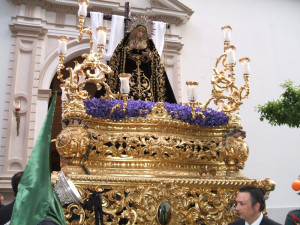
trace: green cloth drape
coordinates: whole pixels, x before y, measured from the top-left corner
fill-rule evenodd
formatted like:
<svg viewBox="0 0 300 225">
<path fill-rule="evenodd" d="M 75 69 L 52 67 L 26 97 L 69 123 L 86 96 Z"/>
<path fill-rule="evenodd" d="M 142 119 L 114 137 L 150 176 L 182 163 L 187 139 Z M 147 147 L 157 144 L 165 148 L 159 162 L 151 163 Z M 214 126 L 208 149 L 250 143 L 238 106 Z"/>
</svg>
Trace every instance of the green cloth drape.
<svg viewBox="0 0 300 225">
<path fill-rule="evenodd" d="M 52 127 L 54 115 L 57 93 L 55 93 L 52 102 L 37 140 L 18 187 L 18 192 L 14 206 L 13 212 L 10 224 L 13 225 L 35 225 L 47 218 L 52 220 L 61 225 L 66 225 L 66 223 L 61 204 L 57 195 L 51 183 L 50 170 L 50 147 Z"/>
</svg>

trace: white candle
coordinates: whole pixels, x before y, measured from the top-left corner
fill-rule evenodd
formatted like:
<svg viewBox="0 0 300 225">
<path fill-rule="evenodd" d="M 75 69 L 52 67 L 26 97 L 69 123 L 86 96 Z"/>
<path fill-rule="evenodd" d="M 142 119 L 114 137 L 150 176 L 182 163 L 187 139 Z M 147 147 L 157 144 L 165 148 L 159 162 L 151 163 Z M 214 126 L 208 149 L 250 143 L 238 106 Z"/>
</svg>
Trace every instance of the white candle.
<svg viewBox="0 0 300 225">
<path fill-rule="evenodd" d="M 224 33 L 224 40 L 228 42 L 232 41 L 231 40 L 231 34 L 232 28 L 229 26 L 223 26 L 222 29 Z"/>
<path fill-rule="evenodd" d="M 129 79 L 129 77 L 120 77 L 120 83 L 121 81 L 120 89 L 120 93 L 123 94 L 129 94 L 130 90 Z"/>
<path fill-rule="evenodd" d="M 225 41 L 226 41 L 230 42 L 231 38 L 231 35 L 229 30 L 226 30 L 224 33 L 224 37 Z"/>
<path fill-rule="evenodd" d="M 59 41 L 59 49 L 58 53 L 61 54 L 66 54 L 67 50 L 67 47 L 66 42 Z"/>
<path fill-rule="evenodd" d="M 87 7 L 88 5 L 86 1 L 81 2 L 79 3 L 78 16 L 82 16 L 86 17 L 87 15 Z"/>
<path fill-rule="evenodd" d="M 119 73 L 120 85 L 120 93 L 123 94 L 129 94 L 130 90 L 129 79 L 130 81 L 131 75 L 132 74 L 126 73 L 121 73 L 120 75 Z"/>
<path fill-rule="evenodd" d="M 250 74 L 250 72 L 249 63 L 248 62 L 246 63 L 241 64 L 243 65 L 243 74 Z"/>
<path fill-rule="evenodd" d="M 242 70 L 243 74 L 248 74 L 249 76 L 250 72 L 250 68 L 249 65 L 250 59 L 248 58 L 243 58 L 241 59 L 240 60 L 240 61 L 242 65 Z"/>
<path fill-rule="evenodd" d="M 106 31 L 100 28 L 101 29 L 97 29 L 97 45 L 105 45 L 106 43 Z"/>
<path fill-rule="evenodd" d="M 190 81 L 186 82 L 186 83 L 188 87 L 188 101 L 195 101 L 197 100 L 197 96 L 196 92 L 197 90 L 198 82 L 193 82 Z"/>
<path fill-rule="evenodd" d="M 195 100 L 196 102 L 195 90 L 195 86 L 190 86 L 190 100 Z"/>
<path fill-rule="evenodd" d="M 67 99 L 67 97 L 64 90 L 65 90 L 65 87 L 63 86 L 61 86 L 62 94 L 61 98 L 62 102 L 65 102 Z"/>
<path fill-rule="evenodd" d="M 60 54 L 64 54 L 64 56 L 67 52 L 67 43 L 69 39 L 68 37 L 64 36 L 60 36 L 58 38 L 59 46 L 58 53 Z"/>
<path fill-rule="evenodd" d="M 230 64 L 234 64 L 236 62 L 235 53 L 235 47 L 233 46 L 229 46 L 231 47 L 226 50 L 227 56 L 227 63 Z"/>
</svg>

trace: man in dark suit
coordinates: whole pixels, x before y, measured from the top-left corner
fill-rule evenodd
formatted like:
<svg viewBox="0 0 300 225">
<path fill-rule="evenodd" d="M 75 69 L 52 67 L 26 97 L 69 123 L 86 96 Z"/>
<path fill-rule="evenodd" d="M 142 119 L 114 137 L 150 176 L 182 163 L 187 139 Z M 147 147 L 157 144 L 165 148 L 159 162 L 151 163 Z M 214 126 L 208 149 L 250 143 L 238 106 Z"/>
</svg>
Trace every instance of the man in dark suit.
<svg viewBox="0 0 300 225">
<path fill-rule="evenodd" d="M 7 205 L 6 205 L 0 209 L 0 225 L 4 225 L 10 221 L 12 216 L 14 204 L 16 202 L 14 201 Z M 12 178 L 11 183 L 14 194 L 16 197 L 18 190 L 18 186 L 21 180 L 23 173 L 24 172 L 19 172 L 12 176 Z M 38 224 L 39 225 L 59 225 L 53 221 L 49 219 L 45 219 Z"/>
<path fill-rule="evenodd" d="M 254 186 L 246 186 L 241 188 L 236 198 L 236 210 L 238 215 L 240 219 L 230 224 L 231 225 L 280 225 L 280 224 L 270 219 L 264 215 L 262 213 L 265 207 L 265 201 L 263 193 L 260 189 Z"/>
<path fill-rule="evenodd" d="M 6 223 L 10 221 L 12 215 L 14 203 L 16 201 L 14 201 L 9 204 L 5 206 L 0 209 L 0 225 L 6 224 Z M 20 181 L 23 174 L 23 172 L 19 172 L 14 175 L 13 176 L 11 182 L 12 188 L 15 196 L 17 195 L 18 187 Z"/>
</svg>

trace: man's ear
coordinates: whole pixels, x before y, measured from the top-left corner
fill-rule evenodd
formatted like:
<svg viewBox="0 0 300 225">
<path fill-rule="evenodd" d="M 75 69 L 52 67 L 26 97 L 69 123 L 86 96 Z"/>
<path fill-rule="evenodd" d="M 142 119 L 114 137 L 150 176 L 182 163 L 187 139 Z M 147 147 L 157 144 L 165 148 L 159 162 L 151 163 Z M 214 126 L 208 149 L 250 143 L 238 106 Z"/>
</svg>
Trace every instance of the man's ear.
<svg viewBox="0 0 300 225">
<path fill-rule="evenodd" d="M 254 206 L 254 210 L 258 212 L 260 212 L 260 203 L 256 203 Z"/>
</svg>

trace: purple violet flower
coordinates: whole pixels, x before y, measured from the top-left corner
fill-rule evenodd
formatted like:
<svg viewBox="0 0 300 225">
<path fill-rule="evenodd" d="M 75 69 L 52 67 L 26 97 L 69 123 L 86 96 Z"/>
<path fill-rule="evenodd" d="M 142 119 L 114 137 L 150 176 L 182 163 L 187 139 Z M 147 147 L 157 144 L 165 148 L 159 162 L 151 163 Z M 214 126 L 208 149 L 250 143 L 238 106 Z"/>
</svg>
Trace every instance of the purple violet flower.
<svg viewBox="0 0 300 225">
<path fill-rule="evenodd" d="M 87 114 L 95 118 L 106 118 L 117 121 L 121 121 L 125 118 L 138 117 L 146 117 L 151 111 L 156 102 L 139 101 L 133 100 L 128 100 L 126 110 L 124 114 L 123 109 L 123 100 L 119 100 L 113 99 L 112 100 L 106 99 L 93 98 L 84 100 L 85 107 Z M 206 111 L 196 106 L 196 115 L 195 119 L 192 118 L 192 110 L 190 106 L 186 105 L 182 105 L 173 103 L 169 103 L 165 102 L 164 105 L 169 114 L 174 119 L 180 120 L 188 123 L 194 125 L 202 127 L 214 127 L 227 125 L 229 118 L 225 113 L 221 111 L 217 111 L 209 108 Z M 203 119 L 201 115 L 197 113 L 198 111 L 202 112 L 206 119 Z M 115 106 L 115 108 L 112 114 L 110 115 L 111 111 Z"/>
</svg>

